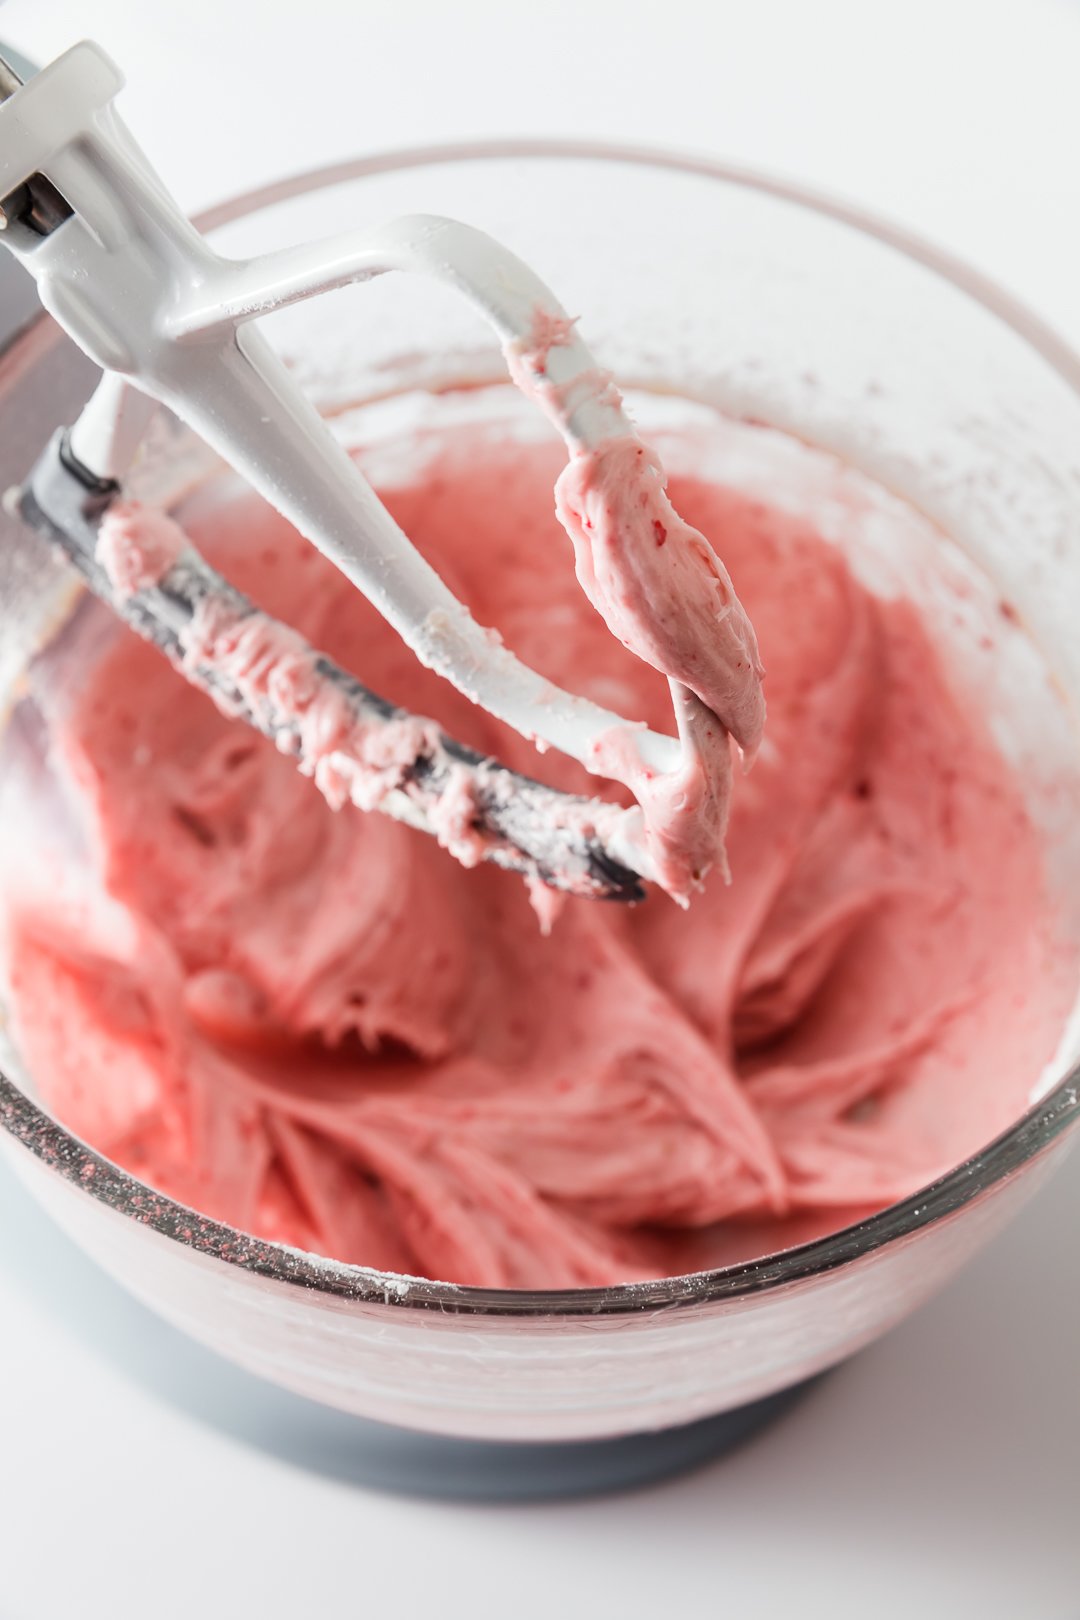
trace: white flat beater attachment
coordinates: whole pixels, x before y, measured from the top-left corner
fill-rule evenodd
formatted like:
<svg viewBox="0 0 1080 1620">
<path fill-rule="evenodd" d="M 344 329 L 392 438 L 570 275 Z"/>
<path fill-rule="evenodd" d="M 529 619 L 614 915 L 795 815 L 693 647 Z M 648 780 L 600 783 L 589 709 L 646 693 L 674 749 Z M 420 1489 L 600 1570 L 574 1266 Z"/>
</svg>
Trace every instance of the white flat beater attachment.
<svg viewBox="0 0 1080 1620">
<path fill-rule="evenodd" d="M 157 401 L 172 410 L 368 597 L 425 664 L 521 734 L 590 765 L 596 740 L 626 720 L 543 679 L 483 629 L 412 545 L 257 328 L 258 317 L 326 291 L 398 270 L 434 277 L 459 291 L 490 321 L 507 352 L 528 356 L 538 320 L 560 323 L 560 341 L 541 356 L 538 396 L 573 455 L 634 431 L 589 351 L 546 286 L 518 259 L 483 233 L 448 219 L 420 215 L 241 262 L 220 257 L 180 212 L 113 109 L 123 77 L 99 47 L 84 41 L 23 85 L 7 68 L 0 80 L 0 237 L 34 276 L 44 306 L 106 374 L 76 425 L 51 444 L 20 496 L 26 519 L 61 541 L 93 589 L 228 708 L 259 727 L 315 775 L 295 713 L 192 658 L 189 628 L 202 607 L 219 603 L 236 624 L 264 619 L 188 545 L 163 578 L 121 601 L 94 555 L 97 528 L 122 489 Z M 600 897 L 641 898 L 640 878 L 654 875 L 643 843 L 641 811 L 556 793 L 472 752 L 430 726 L 419 728 L 415 752 L 382 748 L 382 776 L 357 778 L 353 800 L 438 832 L 443 795 L 466 780 L 487 857 L 555 887 Z M 402 745 L 410 719 L 310 649 L 316 679 L 330 683 L 365 737 L 391 726 Z M 679 767 L 680 741 L 642 729 L 633 734 L 638 758 L 658 775 Z M 673 683 L 673 696 L 685 726 L 686 690 Z"/>
</svg>

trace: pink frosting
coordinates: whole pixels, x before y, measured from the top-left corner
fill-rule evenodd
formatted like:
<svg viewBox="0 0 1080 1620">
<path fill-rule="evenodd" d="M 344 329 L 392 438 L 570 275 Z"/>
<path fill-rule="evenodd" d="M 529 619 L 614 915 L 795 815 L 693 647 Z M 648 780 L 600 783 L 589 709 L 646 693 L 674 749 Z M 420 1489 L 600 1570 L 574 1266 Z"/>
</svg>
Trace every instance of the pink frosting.
<svg viewBox="0 0 1080 1620">
<path fill-rule="evenodd" d="M 762 668 L 755 632 L 734 590 L 728 572 L 704 535 L 681 518 L 668 498 L 666 478 L 658 456 L 635 438 L 608 439 L 598 450 L 572 457 L 556 482 L 556 514 L 573 542 L 577 580 L 612 632 L 628 650 L 693 693 L 680 768 L 657 776 L 639 758 L 634 730 L 622 727 L 597 740 L 591 764 L 629 787 L 645 812 L 646 842 L 658 883 L 684 905 L 717 862 L 727 872 L 724 842 L 730 805 L 732 772 L 728 736 L 735 738 L 749 764 L 761 743 L 765 718 Z"/>
<path fill-rule="evenodd" d="M 470 773 L 464 766 L 451 766 L 449 786 L 441 795 L 436 805 L 433 817 L 434 830 L 439 844 L 467 868 L 477 865 L 484 857 L 486 841 L 475 825 L 476 811 L 475 791 Z"/>
<path fill-rule="evenodd" d="M 952 699 L 930 639 L 909 604 L 871 598 L 808 523 L 705 480 L 676 477 L 671 495 L 688 520 L 667 533 L 719 630 L 710 653 L 679 672 L 748 751 L 756 746 L 761 716 L 732 672 L 757 658 L 727 578 L 694 535 L 718 534 L 769 663 L 770 733 L 752 775 L 734 781 L 728 837 L 732 886 L 715 883 L 684 913 L 659 893 L 635 910 L 569 899 L 545 938 L 520 884 L 486 865 L 464 870 L 428 838 L 384 817 L 333 812 L 286 758 L 219 711 L 137 638 L 121 631 L 76 691 L 52 738 L 91 842 L 89 869 L 48 849 L 20 850 L 19 881 L 2 885 L 15 1035 L 47 1100 L 73 1129 L 160 1189 L 237 1226 L 335 1257 L 462 1282 L 525 1287 L 607 1283 L 758 1253 L 846 1221 L 914 1190 L 1016 1118 L 1062 1024 L 1064 996 L 1035 834 L 985 723 Z M 663 668 L 701 642 L 669 625 L 667 640 L 636 646 L 654 589 L 662 637 L 666 587 L 639 548 L 621 584 L 608 569 L 610 490 L 617 466 L 642 496 L 641 536 L 669 518 L 657 467 L 619 447 L 607 467 L 564 474 L 560 502 L 578 525 L 577 566 L 634 649 L 622 647 L 584 600 L 549 504 L 558 451 L 503 441 L 476 428 L 449 437 L 413 481 L 382 491 L 399 522 L 478 615 L 544 674 L 663 730 L 672 710 Z M 394 701 L 435 719 L 472 746 L 575 792 L 592 784 L 577 764 L 530 747 L 420 666 L 373 609 L 281 521 L 254 500 L 240 500 L 195 527 L 192 538 L 265 607 Z M 223 660 L 257 700 L 302 704 L 309 670 L 280 643 L 220 622 L 196 626 L 188 655 Z M 442 837 L 468 856 L 468 804 L 449 801 Z M 304 712 L 312 737 L 334 737 L 339 715 Z"/>
<path fill-rule="evenodd" d="M 761 742 L 765 717 L 761 666 L 756 636 L 723 564 L 705 537 L 678 515 L 667 496 L 666 479 L 658 457 L 636 438 L 610 440 L 596 451 L 572 457 L 556 482 L 556 512 L 574 545 L 577 578 L 587 596 L 624 646 L 657 670 L 686 684 L 752 758 Z"/>
<path fill-rule="evenodd" d="M 342 689 L 318 676 L 314 651 L 295 629 L 263 613 L 237 615 L 228 602 L 204 598 L 181 637 L 185 669 L 195 678 L 211 670 L 236 692 L 250 712 L 262 715 L 273 729 L 296 728 L 298 768 L 312 779 L 333 810 L 350 803 L 365 812 L 379 808 L 388 793 L 399 787 L 416 758 L 438 738 L 435 722 L 412 714 L 386 724 L 366 726 L 355 718 Z M 462 833 L 453 834 L 461 787 L 442 810 L 441 828 L 449 829 L 441 840 L 469 865 L 479 858 Z M 482 851 L 482 840 L 474 832 L 472 841 Z"/>
<path fill-rule="evenodd" d="M 556 482 L 556 513 L 573 544 L 578 582 L 610 630 L 629 651 L 697 696 L 697 706 L 672 690 L 680 714 L 681 768 L 659 779 L 639 757 L 633 728 L 622 728 L 598 740 L 590 764 L 629 787 L 645 812 L 645 839 L 655 879 L 684 906 L 717 861 L 726 874 L 724 842 L 731 792 L 730 734 L 751 764 L 760 744 L 765 722 L 762 667 L 755 632 L 734 590 L 730 576 L 707 538 L 680 516 L 667 496 L 667 480 L 658 455 L 631 432 L 578 447 Z M 589 403 L 622 406 L 621 396 L 609 373 L 590 369 L 560 387 L 547 375 L 552 349 L 568 345 L 575 321 L 536 306 L 527 339 L 507 344 L 504 352 L 513 382 L 565 432 L 563 418 Z"/>
<path fill-rule="evenodd" d="M 96 559 L 103 568 L 117 596 L 123 601 L 141 591 L 157 585 L 178 559 L 186 543 L 186 537 L 181 527 L 165 513 L 135 501 L 116 502 L 107 509 L 97 536 Z"/>
</svg>

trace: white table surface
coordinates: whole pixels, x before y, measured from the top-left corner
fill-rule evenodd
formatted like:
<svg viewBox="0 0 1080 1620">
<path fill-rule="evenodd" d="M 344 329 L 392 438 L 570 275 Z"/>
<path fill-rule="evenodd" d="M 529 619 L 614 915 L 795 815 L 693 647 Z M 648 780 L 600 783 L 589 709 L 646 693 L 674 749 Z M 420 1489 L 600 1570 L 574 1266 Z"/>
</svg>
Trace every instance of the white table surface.
<svg viewBox="0 0 1080 1620">
<path fill-rule="evenodd" d="M 640 1616 L 908 1620 L 913 1616 L 1063 1620 L 1080 1615 L 1080 1274 L 1080 1161 L 1073 1160 L 1004 1237 L 936 1302 L 815 1390 L 797 1410 L 746 1450 L 693 1475 L 625 1498 L 501 1510 L 385 1498 L 221 1432 L 198 1388 L 199 1361 L 171 1364 L 168 1336 L 74 1258 L 0 1166 L 0 1619 L 346 1616 Z M 0 36 L 40 61 L 89 32 L 128 72 L 124 112 L 182 202 L 192 209 L 280 173 L 367 149 L 491 133 L 577 133 L 724 154 L 811 180 L 891 213 L 980 263 L 1080 343 L 1080 6 L 1071 0 L 751 0 L 550 0 L 530 6 L 517 0 L 188 0 L 175 10 L 132 0 L 12 0 L 0 10 Z"/>
</svg>

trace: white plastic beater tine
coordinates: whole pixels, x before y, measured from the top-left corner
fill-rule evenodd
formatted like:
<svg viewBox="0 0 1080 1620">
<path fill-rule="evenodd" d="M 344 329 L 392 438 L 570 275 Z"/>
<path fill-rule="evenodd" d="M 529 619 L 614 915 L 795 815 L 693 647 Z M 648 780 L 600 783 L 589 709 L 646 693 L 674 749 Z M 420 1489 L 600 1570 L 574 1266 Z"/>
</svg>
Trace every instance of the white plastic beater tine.
<svg viewBox="0 0 1080 1620">
<path fill-rule="evenodd" d="M 72 452 L 84 467 L 91 468 L 100 479 L 123 484 L 151 420 L 159 408 L 157 401 L 139 390 L 115 373 L 107 371 L 71 430 L 70 440 Z"/>
<path fill-rule="evenodd" d="M 365 594 L 426 665 L 452 682 L 474 702 L 531 738 L 538 738 L 587 765 L 591 740 L 611 728 L 626 725 L 623 717 L 561 689 L 518 660 L 491 631 L 482 628 L 425 559 L 421 557 L 259 332 L 249 327 L 233 338 L 213 366 L 190 345 L 173 350 L 169 376 L 158 381 L 158 395 Z M 671 768 L 679 757 L 676 739 L 642 733 L 642 751 L 658 769 Z"/>
<path fill-rule="evenodd" d="M 422 275 L 456 289 L 486 318 L 500 337 L 515 382 L 540 406 L 573 454 L 615 438 L 637 436 L 609 375 L 602 370 L 553 292 L 526 263 L 482 230 L 443 216 L 418 214 L 399 217 L 374 229 L 349 232 L 269 254 L 225 270 L 214 306 L 201 299 L 172 315 L 169 325 L 179 340 L 210 337 L 323 293 L 395 271 Z M 698 734 L 707 721 L 701 706 L 686 686 L 670 681 L 680 743 L 699 752 Z M 675 759 L 667 740 L 647 732 L 637 741 L 640 757 L 662 769 L 674 767 Z M 657 756 L 657 743 L 668 757 L 662 765 Z M 575 753 L 574 747 L 556 743 L 564 752 Z"/>
<path fill-rule="evenodd" d="M 469 301 L 495 329 L 505 347 L 526 355 L 537 344 L 537 326 L 558 332 L 556 340 L 544 345 L 543 385 L 534 396 L 573 452 L 615 437 L 635 435 L 617 394 L 554 293 L 528 265 L 487 233 L 461 222 L 437 215 L 417 214 L 398 218 L 371 229 L 349 232 L 268 254 L 224 270 L 213 289 L 213 304 L 197 288 L 193 302 L 169 315 L 169 328 L 179 340 L 210 336 L 318 295 L 395 271 L 421 275 L 452 287 Z"/>
</svg>

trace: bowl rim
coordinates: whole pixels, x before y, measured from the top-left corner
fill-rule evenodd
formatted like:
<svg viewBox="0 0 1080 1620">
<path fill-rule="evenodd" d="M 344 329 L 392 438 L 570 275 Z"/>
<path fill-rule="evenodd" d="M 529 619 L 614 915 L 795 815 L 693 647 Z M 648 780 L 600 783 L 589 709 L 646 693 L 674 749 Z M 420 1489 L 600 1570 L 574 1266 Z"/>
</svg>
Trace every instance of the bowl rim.
<svg viewBox="0 0 1080 1620">
<path fill-rule="evenodd" d="M 747 1262 L 666 1278 L 602 1287 L 548 1290 L 492 1289 L 407 1277 L 329 1259 L 247 1234 L 197 1213 L 128 1174 L 74 1135 L 0 1070 L 0 1128 L 45 1166 L 110 1210 L 208 1258 L 270 1280 L 369 1305 L 433 1310 L 452 1315 L 553 1318 L 627 1314 L 667 1307 L 716 1305 L 786 1288 L 850 1265 L 947 1219 L 1017 1175 L 1029 1162 L 1053 1148 L 1080 1120 L 1080 1062 L 1009 1128 L 943 1176 L 897 1203 L 830 1234 Z M 447 163 L 509 159 L 582 160 L 662 169 L 693 175 L 764 194 L 832 220 L 878 242 L 931 271 L 979 304 L 1034 350 L 1076 394 L 1080 394 L 1080 355 L 1048 324 L 988 276 L 907 228 L 819 189 L 767 171 L 701 155 L 591 140 L 519 138 L 468 141 L 429 147 L 409 147 L 300 171 L 204 210 L 193 222 L 205 232 L 310 191 L 382 173 Z M 17 344 L 48 319 L 43 315 L 13 335 Z"/>
</svg>

